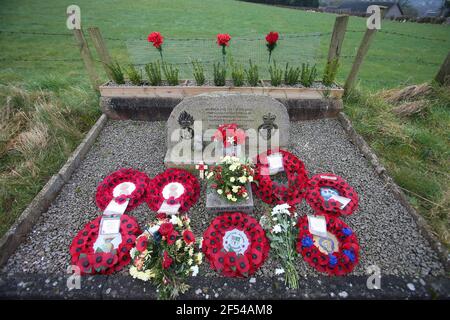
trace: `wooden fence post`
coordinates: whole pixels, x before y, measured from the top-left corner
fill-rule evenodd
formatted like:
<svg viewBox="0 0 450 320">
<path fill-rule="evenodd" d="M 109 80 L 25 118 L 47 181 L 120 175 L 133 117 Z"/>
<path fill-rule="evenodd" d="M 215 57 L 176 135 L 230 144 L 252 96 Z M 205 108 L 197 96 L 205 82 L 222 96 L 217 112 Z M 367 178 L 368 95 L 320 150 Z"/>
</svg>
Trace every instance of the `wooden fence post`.
<svg viewBox="0 0 450 320">
<path fill-rule="evenodd" d="M 114 80 L 110 69 L 108 66 L 112 64 L 112 60 L 110 55 L 108 51 L 104 40 L 98 27 L 91 27 L 87 29 L 89 33 L 93 42 L 95 48 L 103 65 L 104 68 L 107 75 L 110 80 Z"/>
<path fill-rule="evenodd" d="M 327 60 L 330 64 L 334 59 L 339 59 L 342 48 L 342 44 L 344 39 L 349 18 L 349 15 L 340 15 L 342 16 L 337 16 L 335 22 L 333 32 L 331 39 Z"/>
<path fill-rule="evenodd" d="M 367 53 L 374 36 L 378 29 L 367 29 L 362 40 L 357 52 L 357 54 L 354 61 L 350 72 L 346 80 L 344 87 L 344 92 L 347 93 L 353 86 L 355 81 L 361 65 Z"/>
<path fill-rule="evenodd" d="M 92 85 L 95 90 L 98 90 L 99 79 L 96 72 L 91 52 L 90 51 L 82 30 L 83 29 L 73 29 L 75 39 L 80 49 L 80 53 L 82 57 L 85 66 Z"/>
<path fill-rule="evenodd" d="M 444 61 L 435 77 L 435 81 L 439 83 L 441 85 L 445 85 L 450 84 L 450 51 Z"/>
</svg>

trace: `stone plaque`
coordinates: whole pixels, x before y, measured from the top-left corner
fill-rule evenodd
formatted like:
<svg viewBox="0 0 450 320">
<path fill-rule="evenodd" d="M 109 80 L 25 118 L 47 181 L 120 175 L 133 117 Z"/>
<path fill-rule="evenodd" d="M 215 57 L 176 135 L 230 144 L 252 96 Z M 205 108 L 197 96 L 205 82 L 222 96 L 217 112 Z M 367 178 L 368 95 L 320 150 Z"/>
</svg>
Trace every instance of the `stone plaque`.
<svg viewBox="0 0 450 320">
<path fill-rule="evenodd" d="M 206 209 L 208 213 L 213 214 L 217 214 L 228 212 L 242 212 L 248 214 L 252 214 L 254 209 L 253 198 L 251 187 L 249 182 L 246 187 L 249 195 L 249 199 L 236 202 L 232 202 L 228 201 L 221 196 L 217 194 L 217 192 L 208 185 L 206 192 Z"/>
<path fill-rule="evenodd" d="M 278 147 L 285 148 L 289 140 L 289 116 L 286 108 L 283 104 L 271 97 L 260 95 L 223 93 L 219 92 L 211 94 L 204 94 L 186 98 L 174 108 L 167 122 L 167 146 L 168 150 L 165 161 L 166 166 L 179 166 L 186 167 L 203 160 L 209 164 L 213 162 L 202 158 L 205 153 L 205 148 L 211 144 L 211 137 L 219 125 L 233 123 L 237 124 L 239 128 L 245 130 L 247 134 L 246 142 L 243 151 L 243 157 L 251 157 L 256 155 L 248 150 L 257 148 L 261 152 L 266 151 L 268 147 Z M 185 150 L 191 145 L 192 154 L 196 154 L 195 160 L 189 161 L 183 156 L 177 156 L 186 153 L 177 151 L 181 149 Z"/>
</svg>

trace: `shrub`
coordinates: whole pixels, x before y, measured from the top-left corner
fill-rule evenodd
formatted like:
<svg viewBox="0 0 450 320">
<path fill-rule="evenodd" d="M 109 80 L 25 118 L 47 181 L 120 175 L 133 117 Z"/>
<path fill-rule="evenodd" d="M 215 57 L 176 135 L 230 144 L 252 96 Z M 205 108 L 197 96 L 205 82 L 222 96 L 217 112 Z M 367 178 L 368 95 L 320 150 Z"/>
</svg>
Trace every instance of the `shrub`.
<svg viewBox="0 0 450 320">
<path fill-rule="evenodd" d="M 122 69 L 118 63 L 118 61 L 106 66 L 110 69 L 113 80 L 116 84 L 123 84 L 125 83 L 124 74 Z"/>
<path fill-rule="evenodd" d="M 137 85 L 141 85 L 142 81 L 142 75 L 141 70 L 137 70 L 134 65 L 130 64 L 127 69 L 127 73 L 130 80 L 132 84 Z"/>
<path fill-rule="evenodd" d="M 299 79 L 301 72 L 300 68 L 289 67 L 289 65 L 290 64 L 286 63 L 284 78 L 285 84 L 290 85 L 296 85 L 299 81 Z"/>
<path fill-rule="evenodd" d="M 176 86 L 179 85 L 179 79 L 178 77 L 179 73 L 179 69 L 175 66 L 174 65 L 163 62 L 162 67 L 165 77 L 168 82 L 168 84 L 172 86 Z"/>
<path fill-rule="evenodd" d="M 251 58 L 249 61 L 249 69 L 245 70 L 246 75 L 248 83 L 252 86 L 257 86 L 258 84 L 259 78 L 258 67 L 252 63 Z"/>
<path fill-rule="evenodd" d="M 157 62 L 151 62 L 145 66 L 145 70 L 150 83 L 152 86 L 156 86 L 161 85 L 161 69 L 159 61 L 155 61 Z"/>
<path fill-rule="evenodd" d="M 330 86 L 334 83 L 339 65 L 338 59 L 333 59 L 332 61 L 328 61 L 326 65 L 322 81 L 324 85 L 329 86 Z"/>
<path fill-rule="evenodd" d="M 231 74 L 234 86 L 239 87 L 243 85 L 244 83 L 244 69 L 242 65 L 233 63 L 231 66 L 232 66 L 232 74 Z"/>
<path fill-rule="evenodd" d="M 310 67 L 309 64 L 302 63 L 302 68 L 300 80 L 301 84 L 305 86 L 306 87 L 310 87 L 314 81 L 316 77 L 317 73 L 316 66 Z"/>
<path fill-rule="evenodd" d="M 197 85 L 200 86 L 204 84 L 205 82 L 205 76 L 203 67 L 201 63 L 196 60 L 194 60 L 193 62 L 192 60 L 193 70 L 193 74 Z"/>
<path fill-rule="evenodd" d="M 281 68 L 277 68 L 275 60 L 273 63 L 274 64 L 269 66 L 269 70 L 271 81 L 271 85 L 274 86 L 278 86 L 282 83 L 283 71 Z"/>
<path fill-rule="evenodd" d="M 219 61 L 218 63 L 213 65 L 213 70 L 214 84 L 217 86 L 223 86 L 225 85 L 226 75 L 226 69 L 225 64 L 223 67 Z"/>
</svg>

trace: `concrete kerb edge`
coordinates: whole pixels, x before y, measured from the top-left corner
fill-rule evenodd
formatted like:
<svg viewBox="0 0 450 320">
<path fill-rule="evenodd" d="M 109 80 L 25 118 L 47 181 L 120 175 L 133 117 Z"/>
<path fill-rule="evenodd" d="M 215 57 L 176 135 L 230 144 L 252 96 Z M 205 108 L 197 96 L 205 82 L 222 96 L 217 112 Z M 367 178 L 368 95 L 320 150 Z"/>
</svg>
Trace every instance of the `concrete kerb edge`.
<svg viewBox="0 0 450 320">
<path fill-rule="evenodd" d="M 62 188 L 69 180 L 71 176 L 82 160 L 94 143 L 107 121 L 107 116 L 103 114 L 101 116 L 87 134 L 81 143 L 71 155 L 57 174 L 53 175 L 19 217 L 16 221 L 0 240 L 0 267 L 4 266 L 10 257 L 26 237 L 43 212 L 47 210 L 52 202 L 57 196 Z"/>
<path fill-rule="evenodd" d="M 410 204 L 406 196 L 402 190 L 387 173 L 386 169 L 381 164 L 378 159 L 378 158 L 371 148 L 359 134 L 355 131 L 349 118 L 343 113 L 343 112 L 339 112 L 338 119 L 351 140 L 369 161 L 377 174 L 390 189 L 398 201 L 404 206 L 415 221 L 418 226 L 420 232 L 428 241 L 432 247 L 437 253 L 444 267 L 446 272 L 450 272 L 450 259 L 448 251 L 442 243 L 436 238 L 427 222 Z"/>
</svg>

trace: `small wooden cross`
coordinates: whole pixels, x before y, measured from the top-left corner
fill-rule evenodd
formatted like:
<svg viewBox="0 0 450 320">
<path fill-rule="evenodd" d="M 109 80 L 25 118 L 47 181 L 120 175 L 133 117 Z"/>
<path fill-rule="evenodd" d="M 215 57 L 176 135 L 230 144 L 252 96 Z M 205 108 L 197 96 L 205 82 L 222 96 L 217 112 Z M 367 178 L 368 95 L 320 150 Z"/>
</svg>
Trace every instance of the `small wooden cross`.
<svg viewBox="0 0 450 320">
<path fill-rule="evenodd" d="M 208 169 L 208 165 L 204 164 L 204 162 L 202 161 L 200 161 L 199 164 L 195 165 L 195 167 L 198 171 L 199 169 L 199 175 L 201 179 L 204 179 L 205 175 L 204 174 L 205 170 Z"/>
</svg>

